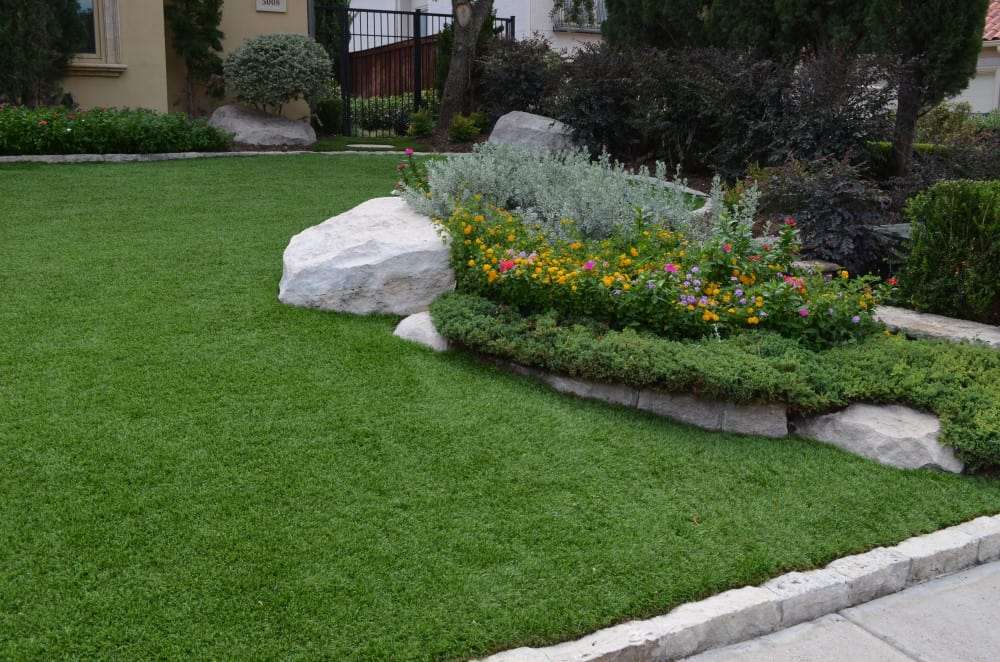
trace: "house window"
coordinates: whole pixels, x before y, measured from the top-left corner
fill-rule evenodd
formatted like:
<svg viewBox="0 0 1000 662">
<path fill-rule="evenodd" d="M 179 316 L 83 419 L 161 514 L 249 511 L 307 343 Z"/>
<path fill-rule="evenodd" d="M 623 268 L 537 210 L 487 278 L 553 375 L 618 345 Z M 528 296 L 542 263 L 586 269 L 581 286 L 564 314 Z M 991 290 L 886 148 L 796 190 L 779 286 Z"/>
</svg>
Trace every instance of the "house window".
<svg viewBox="0 0 1000 662">
<path fill-rule="evenodd" d="M 79 47 L 77 54 L 69 64 L 68 73 L 72 76 L 83 76 L 116 77 L 122 75 L 128 67 L 121 62 L 120 51 L 119 13 L 118 8 L 119 0 L 76 0 L 80 19 L 83 23 L 85 37 Z"/>
<path fill-rule="evenodd" d="M 95 11 L 94 6 L 94 0 L 77 0 L 79 14 L 84 30 L 84 37 L 78 52 L 82 54 L 97 54 L 97 28 Z"/>
<path fill-rule="evenodd" d="M 563 32 L 579 32 L 600 33 L 602 25 L 607 18 L 607 12 L 604 0 L 594 0 L 593 7 L 593 19 L 589 19 L 585 11 L 578 21 L 573 21 L 570 13 L 566 10 L 558 10 L 553 17 L 553 30 Z"/>
</svg>

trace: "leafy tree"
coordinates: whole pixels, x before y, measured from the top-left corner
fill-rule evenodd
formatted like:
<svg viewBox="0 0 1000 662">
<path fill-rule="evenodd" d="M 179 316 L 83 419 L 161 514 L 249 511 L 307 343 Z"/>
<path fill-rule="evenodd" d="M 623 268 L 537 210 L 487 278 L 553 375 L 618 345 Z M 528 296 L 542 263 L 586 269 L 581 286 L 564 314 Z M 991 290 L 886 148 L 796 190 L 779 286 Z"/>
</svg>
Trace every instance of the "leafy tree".
<svg viewBox="0 0 1000 662">
<path fill-rule="evenodd" d="M 605 0 L 608 17 L 603 27 L 603 31 L 609 42 L 615 45 L 639 45 L 663 48 L 675 48 L 691 46 L 702 46 L 706 44 L 706 19 L 711 0 Z M 594 0 L 554 0 L 554 11 L 564 11 L 571 20 L 578 21 L 594 17 Z"/>
<path fill-rule="evenodd" d="M 897 66 L 896 82 L 898 102 L 893 144 L 893 169 L 897 176 L 908 175 L 912 162 L 917 123 L 920 115 L 947 98 L 961 92 L 975 74 L 989 0 L 881 0 L 870 3 L 866 25 L 873 38 L 867 46 L 870 50 L 882 50 L 891 55 Z"/>
<path fill-rule="evenodd" d="M 186 108 L 189 115 L 195 115 L 195 88 L 197 83 L 207 83 L 222 73 L 222 61 L 219 54 L 222 50 L 223 33 L 219 28 L 221 22 L 223 0 L 173 0 L 164 7 L 166 21 L 172 37 L 173 49 L 183 58 L 186 68 L 185 91 Z"/>
<path fill-rule="evenodd" d="M 48 103 L 58 90 L 58 82 L 64 75 L 66 66 L 75 53 L 81 51 L 87 34 L 76 0 L 0 0 L 0 90 L 0 101 L 34 106 Z"/>
</svg>

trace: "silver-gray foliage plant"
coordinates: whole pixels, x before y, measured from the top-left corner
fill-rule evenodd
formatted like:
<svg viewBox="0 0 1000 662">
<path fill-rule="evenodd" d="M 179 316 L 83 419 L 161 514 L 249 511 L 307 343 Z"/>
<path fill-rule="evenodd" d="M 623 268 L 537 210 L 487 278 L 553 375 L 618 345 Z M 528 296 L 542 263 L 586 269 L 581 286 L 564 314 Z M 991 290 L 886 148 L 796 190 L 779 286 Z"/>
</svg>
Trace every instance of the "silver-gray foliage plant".
<svg viewBox="0 0 1000 662">
<path fill-rule="evenodd" d="M 264 34 L 247 40 L 227 57 L 224 63 L 225 82 L 241 101 L 261 109 L 280 113 L 282 106 L 290 101 L 301 98 L 311 100 L 324 93 L 332 76 L 331 60 L 323 47 L 309 37 L 295 34 Z"/>
<path fill-rule="evenodd" d="M 634 174 L 605 154 L 595 163 L 584 150 L 559 154 L 506 145 L 484 144 L 476 147 L 473 153 L 427 163 L 430 196 L 419 190 L 405 188 L 402 195 L 416 211 L 437 218 L 446 217 L 473 195 L 481 194 L 486 201 L 521 215 L 529 225 L 538 226 L 547 236 L 565 239 L 582 237 L 602 239 L 617 233 L 627 233 L 634 228 L 638 212 L 647 221 L 686 231 L 691 223 L 691 211 L 701 202 L 683 192 L 683 182 L 666 182 L 667 166 L 658 163 L 655 174 L 643 169 Z"/>
</svg>

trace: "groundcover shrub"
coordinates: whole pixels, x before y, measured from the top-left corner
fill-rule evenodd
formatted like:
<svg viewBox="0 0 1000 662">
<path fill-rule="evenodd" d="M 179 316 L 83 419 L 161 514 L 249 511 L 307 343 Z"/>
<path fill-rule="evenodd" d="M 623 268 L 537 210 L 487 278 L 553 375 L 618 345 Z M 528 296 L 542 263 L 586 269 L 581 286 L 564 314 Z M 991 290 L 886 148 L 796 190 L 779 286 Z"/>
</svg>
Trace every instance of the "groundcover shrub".
<svg viewBox="0 0 1000 662">
<path fill-rule="evenodd" d="M 413 208 L 429 216 L 445 218 L 476 195 L 496 206 L 516 212 L 530 225 L 537 225 L 552 237 L 585 236 L 595 238 L 607 238 L 618 228 L 632 226 L 637 208 L 642 209 L 652 222 L 685 228 L 690 220 L 690 211 L 702 203 L 677 190 L 646 179 L 639 179 L 606 155 L 594 164 L 585 151 L 557 154 L 503 145 L 482 144 L 474 147 L 473 153 L 430 162 L 415 169 L 412 163 L 405 165 L 401 192 Z M 660 163 L 655 174 L 661 180 L 665 178 L 666 166 Z M 651 174 L 644 170 L 638 174 L 647 178 Z M 573 219 L 571 230 L 565 219 Z"/>
<path fill-rule="evenodd" d="M 224 133 L 210 126 L 203 120 L 193 120 L 182 114 L 161 114 L 154 111 L 141 109 L 97 109 L 85 111 L 75 111 L 63 107 L 33 108 L 9 106 L 0 108 L 0 154 L 9 155 L 108 153 L 129 153 L 133 154 L 196 151 L 222 151 L 228 149 L 231 139 Z"/>
<path fill-rule="evenodd" d="M 879 328 L 871 315 L 883 289 L 874 278 L 851 279 L 845 270 L 833 278 L 799 272 L 792 267 L 798 248 L 795 220 L 787 219 L 775 244 L 758 245 L 750 232 L 753 205 L 724 214 L 712 239 L 692 243 L 681 233 L 649 221 L 641 211 L 630 226 L 623 226 L 607 240 L 593 240 L 574 233 L 575 224 L 564 219 L 562 237 L 554 238 L 524 222 L 520 216 L 473 199 L 440 222 L 452 237 L 452 258 L 460 291 L 475 293 L 532 312 L 554 309 L 567 316 L 597 321 L 615 328 L 640 328 L 674 338 L 730 334 L 746 329 L 766 328 L 813 345 L 827 345 L 858 339 Z"/>
<path fill-rule="evenodd" d="M 901 278 L 900 298 L 905 304 L 918 310 L 1000 325 L 1000 181 L 980 182 L 957 181 L 940 183 L 912 200 L 905 212 L 913 227 L 912 250 Z"/>
<path fill-rule="evenodd" d="M 755 402 L 785 402 L 793 413 L 816 414 L 841 408 L 853 402 L 896 403 L 934 412 L 942 420 L 942 442 L 955 448 L 972 469 L 1000 466 L 1000 352 L 989 348 L 935 341 L 911 341 L 899 336 L 874 334 L 849 344 L 818 350 L 776 333 L 761 332 L 698 340 L 673 340 L 628 328 L 617 330 L 592 322 L 581 323 L 554 310 L 526 315 L 514 308 L 472 295 L 456 293 L 439 298 L 430 308 L 436 328 L 453 343 L 476 352 L 580 378 L 746 403 Z"/>
</svg>

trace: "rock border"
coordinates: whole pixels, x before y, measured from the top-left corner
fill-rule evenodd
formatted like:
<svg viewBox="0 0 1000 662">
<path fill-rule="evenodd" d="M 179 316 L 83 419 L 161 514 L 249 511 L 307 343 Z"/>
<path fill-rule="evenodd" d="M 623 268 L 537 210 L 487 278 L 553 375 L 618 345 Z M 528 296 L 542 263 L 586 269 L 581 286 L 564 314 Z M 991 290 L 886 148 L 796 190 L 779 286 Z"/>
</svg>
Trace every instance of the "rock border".
<svg viewBox="0 0 1000 662">
<path fill-rule="evenodd" d="M 672 661 L 769 634 L 898 592 L 915 585 L 1000 559 L 1000 515 L 977 519 L 929 534 L 908 539 L 898 545 L 838 559 L 819 570 L 787 573 L 758 586 L 750 586 L 725 592 L 697 602 L 682 605 L 665 615 L 606 628 L 577 640 L 542 648 L 518 648 L 484 658 L 485 662 L 576 662 L 587 661 L 618 662 L 645 660 Z"/>
<path fill-rule="evenodd" d="M 213 158 L 263 156 L 289 156 L 315 154 L 328 156 L 349 155 L 393 155 L 402 156 L 406 155 L 406 151 L 379 151 L 357 150 L 333 151 L 289 150 L 285 151 L 239 151 L 217 152 L 188 152 L 145 154 L 90 154 L 42 155 L 0 156 L 0 164 L 34 163 L 57 164 L 96 163 L 151 162 Z M 459 152 L 416 152 L 415 156 L 455 156 L 463 154 Z"/>
<path fill-rule="evenodd" d="M 958 343 L 966 342 L 978 345 L 1000 349 L 1000 327 L 927 313 L 922 313 L 908 309 L 888 306 L 878 306 L 874 316 L 891 330 L 900 332 L 912 338 L 935 339 Z"/>
<path fill-rule="evenodd" d="M 784 403 L 758 403 L 744 404 L 700 398 L 692 394 L 678 394 L 620 384 L 601 383 L 554 373 L 477 353 L 479 358 L 506 371 L 536 380 L 563 394 L 642 411 L 707 430 L 781 439 L 793 434 L 833 446 L 884 465 L 904 469 L 931 469 L 958 474 L 964 473 L 965 465 L 952 448 L 939 443 L 940 423 L 936 416 L 901 405 L 882 405 L 855 403 L 837 412 L 805 417 L 791 417 Z M 394 335 L 441 352 L 450 350 L 450 343 L 436 331 L 430 313 L 423 312 L 406 318 L 397 326 Z M 852 423 L 862 408 L 863 417 L 876 423 L 862 429 Z M 831 435 L 831 430 L 841 434 L 843 426 L 855 432 L 855 438 L 839 439 Z"/>
</svg>

